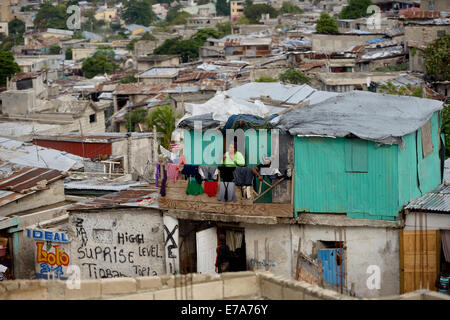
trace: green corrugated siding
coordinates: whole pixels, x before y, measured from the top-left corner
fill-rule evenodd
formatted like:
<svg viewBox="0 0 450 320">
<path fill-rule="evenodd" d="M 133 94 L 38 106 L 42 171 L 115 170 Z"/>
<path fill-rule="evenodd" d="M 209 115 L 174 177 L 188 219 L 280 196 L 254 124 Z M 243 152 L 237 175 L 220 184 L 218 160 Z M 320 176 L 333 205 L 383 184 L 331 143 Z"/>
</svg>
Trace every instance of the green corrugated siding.
<svg viewBox="0 0 450 320">
<path fill-rule="evenodd" d="M 405 150 L 399 149 L 399 206 L 399 210 L 411 200 L 434 189 L 441 181 L 439 150 L 439 115 L 437 111 L 431 118 L 431 131 L 432 135 L 433 151 L 423 159 L 421 132 L 420 128 L 417 132 L 408 135 L 404 137 L 405 145 Z M 417 172 L 417 166 L 419 169 Z"/>
<path fill-rule="evenodd" d="M 194 130 L 189 131 L 185 130 L 184 139 L 184 143 L 186 163 L 200 165 L 206 165 L 204 157 L 205 152 L 214 156 L 213 146 L 216 142 L 208 136 L 204 136 L 208 134 L 208 131 L 194 133 Z M 246 166 L 256 165 L 261 162 L 258 160 L 263 155 L 271 156 L 271 133 L 269 129 L 262 135 L 260 131 L 256 130 L 257 141 L 255 146 L 249 137 L 246 137 L 245 155 L 244 153 Z M 221 150 L 224 146 L 225 137 L 221 137 L 216 144 L 216 150 Z M 219 156 L 216 163 L 221 163 L 223 158 Z M 197 153 L 197 158 L 195 155 L 195 149 L 198 148 Z M 261 142 L 260 139 L 265 139 L 265 143 Z M 248 160 L 256 160 L 257 160 L 251 162 Z M 265 148 L 261 148 L 261 146 L 265 146 Z"/>
<path fill-rule="evenodd" d="M 427 157 L 422 158 L 421 130 L 404 136 L 405 150 L 396 145 L 383 145 L 378 147 L 372 142 L 367 142 L 367 159 L 363 152 L 365 146 L 360 139 L 295 137 L 295 194 L 294 203 L 296 212 L 319 212 L 347 213 L 347 217 L 369 219 L 392 220 L 396 219 L 401 208 L 413 199 L 432 190 L 441 182 L 439 151 L 439 115 L 437 111 L 431 118 L 431 127 L 433 150 Z"/>
<path fill-rule="evenodd" d="M 374 142 L 367 142 L 367 148 L 359 139 L 302 137 L 295 137 L 295 205 L 296 211 L 346 213 L 350 216 L 357 218 L 364 218 L 379 219 L 384 216 L 393 216 L 398 203 L 396 190 L 397 186 L 397 156 L 396 147 L 388 146 L 377 147 Z M 354 172 L 365 170 L 367 165 L 367 172 Z M 353 169 L 349 169 L 351 161 Z M 367 155 L 357 154 L 367 152 Z"/>
</svg>

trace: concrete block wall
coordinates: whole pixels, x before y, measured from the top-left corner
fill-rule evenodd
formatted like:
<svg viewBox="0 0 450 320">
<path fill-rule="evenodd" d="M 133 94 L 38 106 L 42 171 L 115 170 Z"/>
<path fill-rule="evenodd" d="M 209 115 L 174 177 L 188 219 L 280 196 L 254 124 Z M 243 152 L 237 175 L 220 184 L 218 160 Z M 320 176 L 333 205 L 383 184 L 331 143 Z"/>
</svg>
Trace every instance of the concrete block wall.
<svg viewBox="0 0 450 320">
<path fill-rule="evenodd" d="M 82 280 L 79 289 L 69 289 L 66 281 L 54 280 L 13 280 L 0 282 L 0 300 L 117 300 L 198 300 L 202 299 L 217 300 L 257 299 L 282 300 L 358 300 L 358 298 L 342 295 L 334 291 L 318 287 L 305 282 L 292 280 L 269 272 L 261 272 L 243 271 L 245 272 L 226 273 L 219 275 L 191 274 L 185 275 L 167 275 L 152 277 L 126 278 L 115 278 L 92 280 Z M 387 300 L 403 300 L 407 299 L 420 300 L 450 300 L 449 296 L 433 292 L 422 290 L 400 296 L 394 296 L 386 297 Z"/>
</svg>

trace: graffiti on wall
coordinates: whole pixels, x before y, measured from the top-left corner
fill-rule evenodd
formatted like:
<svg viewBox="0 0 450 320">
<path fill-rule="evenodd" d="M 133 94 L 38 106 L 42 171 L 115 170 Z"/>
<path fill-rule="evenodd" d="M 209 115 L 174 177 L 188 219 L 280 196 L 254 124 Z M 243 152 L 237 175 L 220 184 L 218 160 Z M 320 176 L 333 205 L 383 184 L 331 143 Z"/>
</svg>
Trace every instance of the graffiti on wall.
<svg viewBox="0 0 450 320">
<path fill-rule="evenodd" d="M 27 237 L 36 241 L 35 244 L 36 248 L 35 252 L 36 272 L 36 279 L 55 279 L 66 280 L 68 279 L 67 268 L 70 263 L 70 259 L 69 254 L 66 250 L 69 240 L 66 233 L 46 230 L 32 229 L 27 229 L 26 231 Z"/>
<path fill-rule="evenodd" d="M 270 259 L 269 258 L 266 262 L 266 259 L 259 260 L 257 259 L 251 258 L 250 260 L 250 264 L 251 266 L 264 267 L 268 266 L 270 267 L 274 267 L 277 265 Z"/>
<path fill-rule="evenodd" d="M 166 258 L 166 272 L 172 274 L 179 273 L 179 253 L 178 238 L 179 228 L 177 219 L 169 216 L 163 216 L 164 227 L 164 242 Z"/>
<path fill-rule="evenodd" d="M 74 221 L 77 241 L 73 248 L 76 259 L 82 269 L 83 278 L 90 278 L 94 279 L 105 278 L 146 276 L 155 276 L 162 271 L 158 266 L 163 264 L 158 261 L 163 259 L 163 249 L 162 244 L 141 232 L 134 233 L 126 231 L 116 231 L 101 229 L 92 229 L 92 231 L 86 232 L 91 229 L 85 226 L 86 221 L 78 216 Z M 92 235 L 92 238 L 87 234 Z"/>
<path fill-rule="evenodd" d="M 50 248 L 46 250 L 44 248 L 45 242 L 36 242 L 36 262 L 39 266 L 40 270 L 37 274 L 37 278 L 50 279 L 57 279 L 66 280 L 67 278 L 65 275 L 63 268 L 68 266 L 70 261 L 69 255 L 59 245 L 55 245 L 49 244 Z"/>
</svg>

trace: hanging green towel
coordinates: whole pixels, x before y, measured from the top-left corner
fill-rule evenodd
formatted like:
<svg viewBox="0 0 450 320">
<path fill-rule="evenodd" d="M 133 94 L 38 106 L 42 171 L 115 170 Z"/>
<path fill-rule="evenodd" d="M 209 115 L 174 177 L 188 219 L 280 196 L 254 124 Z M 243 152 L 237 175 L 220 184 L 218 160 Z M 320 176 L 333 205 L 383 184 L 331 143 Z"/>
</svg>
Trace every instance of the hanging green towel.
<svg viewBox="0 0 450 320">
<path fill-rule="evenodd" d="M 189 178 L 188 183 L 187 189 L 186 190 L 186 194 L 191 195 L 199 195 L 204 193 L 203 187 L 193 178 Z"/>
</svg>

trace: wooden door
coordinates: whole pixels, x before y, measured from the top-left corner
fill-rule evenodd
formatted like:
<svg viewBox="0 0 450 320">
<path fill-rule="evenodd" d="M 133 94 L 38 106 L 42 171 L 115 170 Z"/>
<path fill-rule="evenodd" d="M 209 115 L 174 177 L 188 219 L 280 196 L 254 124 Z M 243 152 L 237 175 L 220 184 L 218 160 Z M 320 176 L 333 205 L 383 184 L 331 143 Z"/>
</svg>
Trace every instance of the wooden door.
<svg viewBox="0 0 450 320">
<path fill-rule="evenodd" d="M 400 234 L 400 277 L 401 293 L 405 293 L 421 289 L 428 289 L 437 291 L 435 284 L 437 278 L 439 274 L 440 248 L 440 235 L 439 230 L 403 230 Z"/>
</svg>

